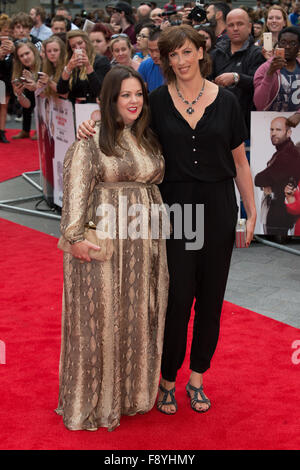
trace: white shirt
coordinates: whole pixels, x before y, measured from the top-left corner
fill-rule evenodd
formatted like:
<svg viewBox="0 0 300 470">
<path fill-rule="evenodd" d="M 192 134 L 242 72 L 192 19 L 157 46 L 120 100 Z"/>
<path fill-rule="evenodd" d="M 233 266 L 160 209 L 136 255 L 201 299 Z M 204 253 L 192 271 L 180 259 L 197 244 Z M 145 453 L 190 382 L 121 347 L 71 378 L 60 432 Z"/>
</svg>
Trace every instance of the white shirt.
<svg viewBox="0 0 300 470">
<path fill-rule="evenodd" d="M 44 24 L 42 24 L 40 28 L 34 27 L 31 29 L 30 33 L 34 36 L 42 41 L 48 39 L 51 35 L 52 37 L 53 33 L 51 29 Z"/>
</svg>

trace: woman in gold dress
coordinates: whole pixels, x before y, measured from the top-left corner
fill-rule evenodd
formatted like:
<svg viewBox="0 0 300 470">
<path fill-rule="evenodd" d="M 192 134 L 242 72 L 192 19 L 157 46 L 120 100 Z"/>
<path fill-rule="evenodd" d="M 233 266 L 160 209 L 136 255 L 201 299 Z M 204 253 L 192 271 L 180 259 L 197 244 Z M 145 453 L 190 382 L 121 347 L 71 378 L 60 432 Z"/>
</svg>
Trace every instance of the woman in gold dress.
<svg viewBox="0 0 300 470">
<path fill-rule="evenodd" d="M 158 144 L 149 127 L 148 97 L 142 80 L 138 74 L 128 67 L 116 66 L 106 75 L 101 92 L 101 122 L 93 139 L 75 142 L 67 152 L 64 163 L 64 191 L 61 224 L 62 238 L 69 243 L 70 253 L 64 253 L 64 288 L 63 299 L 59 402 L 56 412 L 63 416 L 64 425 L 71 430 L 95 430 L 102 426 L 112 430 L 119 425 L 121 416 L 148 412 L 154 405 L 158 387 L 168 289 L 168 277 L 165 242 L 162 238 L 140 235 L 138 228 L 139 216 L 134 220 L 132 208 L 147 209 L 147 220 L 151 218 L 153 205 L 162 205 L 160 193 L 156 185 L 162 181 L 164 173 L 164 161 Z M 113 253 L 110 259 L 103 261 L 92 260 L 89 250 L 97 247 L 84 238 L 85 225 L 92 221 L 97 226 L 103 220 L 100 216 L 107 207 L 113 208 L 116 219 L 114 224 Z M 128 234 L 134 234 L 129 226 L 137 228 L 135 236 L 124 236 L 124 228 L 128 220 Z"/>
</svg>

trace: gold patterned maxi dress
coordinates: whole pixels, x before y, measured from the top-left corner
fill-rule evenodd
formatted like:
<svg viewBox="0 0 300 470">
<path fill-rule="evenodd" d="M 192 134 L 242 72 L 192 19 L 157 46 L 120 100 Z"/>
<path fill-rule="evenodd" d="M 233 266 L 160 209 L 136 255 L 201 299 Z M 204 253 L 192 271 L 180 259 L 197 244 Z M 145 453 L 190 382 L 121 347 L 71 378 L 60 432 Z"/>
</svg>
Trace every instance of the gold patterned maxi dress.
<svg viewBox="0 0 300 470">
<path fill-rule="evenodd" d="M 164 174 L 164 161 L 162 155 L 153 156 L 140 149 L 128 128 L 123 129 L 122 146 L 126 146 L 127 150 L 121 150 L 121 157 L 107 156 L 99 150 L 99 126 L 93 139 L 74 143 L 67 152 L 64 163 L 64 193 L 61 226 L 61 232 L 69 242 L 83 239 L 84 225 L 90 221 L 97 224 L 100 218 L 96 213 L 100 204 L 111 204 L 116 210 L 116 236 L 112 258 L 104 262 L 94 260 L 84 263 L 68 254 L 64 253 L 64 284 L 62 318 L 62 338 L 60 364 L 59 404 L 56 412 L 61 415 L 67 428 L 71 430 L 94 430 L 102 426 L 112 430 L 119 425 L 121 415 L 132 415 L 149 411 L 155 403 L 159 377 L 168 289 L 168 276 L 165 241 L 160 238 L 133 238 L 118 239 L 119 219 L 126 220 L 124 208 L 119 212 L 120 195 L 128 205 L 128 213 L 132 204 L 141 204 L 146 207 L 150 217 L 152 204 L 162 204 L 160 193 L 156 184 L 161 182 Z"/>
</svg>

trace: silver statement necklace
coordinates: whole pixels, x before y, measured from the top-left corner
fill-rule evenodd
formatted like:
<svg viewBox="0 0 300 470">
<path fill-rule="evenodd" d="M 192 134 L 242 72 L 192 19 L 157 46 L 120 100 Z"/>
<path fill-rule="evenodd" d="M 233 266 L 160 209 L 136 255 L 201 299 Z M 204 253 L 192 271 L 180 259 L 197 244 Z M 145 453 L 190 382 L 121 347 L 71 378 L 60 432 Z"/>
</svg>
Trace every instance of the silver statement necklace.
<svg viewBox="0 0 300 470">
<path fill-rule="evenodd" d="M 203 81 L 203 85 L 201 90 L 197 97 L 190 103 L 186 100 L 184 98 L 181 94 L 178 88 L 177 83 L 175 85 L 177 93 L 179 97 L 188 107 L 186 110 L 186 112 L 190 115 L 195 112 L 194 111 L 193 106 L 195 105 L 203 94 L 204 92 L 205 82 L 205 78 Z"/>
</svg>

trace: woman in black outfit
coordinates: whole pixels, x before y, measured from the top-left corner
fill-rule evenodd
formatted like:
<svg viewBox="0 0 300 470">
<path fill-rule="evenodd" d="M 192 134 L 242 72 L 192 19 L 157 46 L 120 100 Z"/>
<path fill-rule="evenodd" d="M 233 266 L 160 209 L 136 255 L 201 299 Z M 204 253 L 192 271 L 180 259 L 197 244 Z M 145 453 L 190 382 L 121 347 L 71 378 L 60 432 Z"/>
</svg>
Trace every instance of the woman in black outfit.
<svg viewBox="0 0 300 470">
<path fill-rule="evenodd" d="M 209 60 L 205 50 L 205 40 L 193 28 L 187 25 L 168 27 L 161 35 L 159 41 L 161 63 L 167 83 L 150 93 L 150 103 L 152 119 L 152 127 L 159 139 L 165 160 L 165 178 L 160 187 L 164 204 L 182 209 L 182 226 L 174 217 L 172 236 L 167 242 L 167 251 L 170 280 L 168 307 L 166 318 L 162 364 L 162 375 L 157 404 L 158 410 L 166 414 L 176 414 L 175 384 L 178 371 L 181 367 L 186 353 L 187 331 L 192 305 L 195 298 L 195 316 L 190 361 L 190 377 L 186 388 L 192 409 L 197 412 L 206 412 L 210 407 L 210 401 L 203 392 L 203 373 L 208 369 L 218 341 L 221 312 L 234 241 L 237 218 L 237 206 L 234 187 L 234 179 L 242 196 L 247 215 L 247 247 L 252 241 L 256 218 L 252 179 L 243 143 L 247 132 L 239 104 L 233 94 L 205 79 L 209 72 Z M 88 120 L 79 128 L 78 137 L 87 136 L 93 130 Z M 199 215 L 197 210 L 204 205 L 204 226 L 199 227 Z M 194 241 L 189 235 L 197 227 L 198 231 Z M 189 207 L 194 211 L 188 216 Z"/>
<path fill-rule="evenodd" d="M 168 84 L 152 92 L 150 100 L 153 121 L 152 126 L 161 143 L 166 165 L 165 177 L 160 189 L 164 202 L 170 206 L 177 202 L 182 208 L 182 214 L 186 212 L 186 204 L 191 204 L 195 215 L 197 205 L 204 204 L 204 243 L 201 249 L 187 250 L 186 242 L 190 242 L 184 234 L 191 229 L 191 219 L 184 223 L 183 237 L 179 239 L 172 238 L 167 240 L 168 262 L 170 277 L 169 299 L 166 319 L 162 368 L 162 377 L 157 406 L 160 411 L 169 414 L 176 413 L 175 386 L 176 377 L 185 357 L 188 325 L 192 305 L 195 298 L 195 316 L 190 361 L 191 374 L 186 389 L 191 401 L 191 407 L 198 412 L 206 412 L 210 407 L 210 402 L 203 392 L 203 373 L 208 369 L 218 341 L 220 317 L 233 247 L 237 217 L 237 208 L 234 186 L 235 179 L 247 211 L 247 244 L 249 245 L 253 235 L 256 217 L 252 179 L 244 148 L 246 129 L 238 102 L 232 94 L 205 79 L 209 71 L 204 39 L 190 26 L 170 27 L 163 32 L 159 40 L 162 68 Z"/>
<path fill-rule="evenodd" d="M 97 55 L 87 34 L 80 30 L 75 30 L 67 32 L 67 50 L 66 63 L 62 74 L 57 84 L 57 94 L 64 95 L 68 93 L 68 99 L 73 103 L 78 102 L 87 103 L 91 103 L 95 102 L 100 93 L 102 83 L 105 75 L 110 69 L 110 64 L 108 58 L 104 56 Z"/>
</svg>

